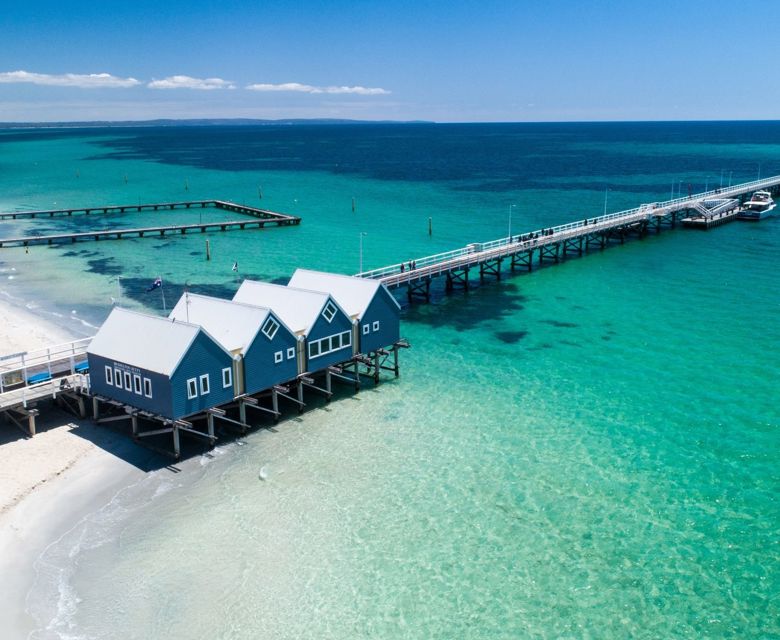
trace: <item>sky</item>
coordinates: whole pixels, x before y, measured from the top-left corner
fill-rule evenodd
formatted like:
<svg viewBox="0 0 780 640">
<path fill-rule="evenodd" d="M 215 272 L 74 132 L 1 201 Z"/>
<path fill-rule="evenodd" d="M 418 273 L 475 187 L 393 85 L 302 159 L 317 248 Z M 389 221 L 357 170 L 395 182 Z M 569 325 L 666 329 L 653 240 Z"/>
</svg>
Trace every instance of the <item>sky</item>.
<svg viewBox="0 0 780 640">
<path fill-rule="evenodd" d="M 272 2 L 261 0 L 132 0 L 120 3 L 73 0 L 7 0 L 0 15 L 0 122 L 32 122 L 185 118 L 327 118 L 411 120 L 458 122 L 772 119 L 780 118 L 780 89 L 773 79 L 780 51 L 773 25 L 780 23 L 780 3 L 776 0 L 645 1 L 573 0 L 525 1 L 397 0 L 354 2 L 335 0 Z"/>
</svg>

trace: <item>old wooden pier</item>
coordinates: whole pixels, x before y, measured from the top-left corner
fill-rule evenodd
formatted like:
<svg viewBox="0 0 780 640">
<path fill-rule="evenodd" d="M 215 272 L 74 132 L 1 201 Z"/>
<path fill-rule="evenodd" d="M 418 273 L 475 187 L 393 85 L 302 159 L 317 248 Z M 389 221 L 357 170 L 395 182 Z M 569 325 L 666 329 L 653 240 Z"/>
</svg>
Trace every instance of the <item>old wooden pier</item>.
<svg viewBox="0 0 780 640">
<path fill-rule="evenodd" d="M 132 228 L 118 228 L 44 235 L 32 235 L 10 238 L 0 238 L 0 247 L 9 246 L 27 246 L 38 244 L 72 243 L 83 240 L 120 239 L 130 236 L 143 237 L 147 235 L 163 236 L 167 233 L 177 233 L 184 234 L 193 230 L 203 232 L 211 230 L 224 231 L 234 229 L 263 228 L 267 226 L 288 226 L 300 224 L 300 217 L 220 200 L 202 200 L 202 201 L 103 206 L 98 207 L 0 213 L 0 220 L 8 220 L 63 217 L 78 215 L 100 215 L 98 214 L 213 208 L 233 212 L 254 219 L 250 220 L 245 219 L 213 222 L 203 222 L 174 225 L 161 225 Z"/>
<path fill-rule="evenodd" d="M 741 204 L 756 190 L 764 189 L 776 194 L 780 191 L 780 176 L 773 177 L 666 201 L 647 204 L 631 209 L 481 243 L 473 243 L 458 249 L 359 273 L 359 277 L 378 279 L 390 289 L 406 288 L 409 302 L 430 300 L 430 289 L 433 278 L 444 277 L 446 292 L 469 289 L 471 272 L 478 270 L 481 283 L 490 278 L 501 280 L 503 262 L 508 262 L 513 273 L 518 269 L 532 271 L 534 264 L 558 263 L 573 254 L 580 256 L 595 248 L 601 250 L 615 243 L 623 244 L 630 237 L 643 237 L 650 232 L 658 233 L 665 228 L 674 228 L 681 220 L 706 229 L 734 220 Z"/>
</svg>

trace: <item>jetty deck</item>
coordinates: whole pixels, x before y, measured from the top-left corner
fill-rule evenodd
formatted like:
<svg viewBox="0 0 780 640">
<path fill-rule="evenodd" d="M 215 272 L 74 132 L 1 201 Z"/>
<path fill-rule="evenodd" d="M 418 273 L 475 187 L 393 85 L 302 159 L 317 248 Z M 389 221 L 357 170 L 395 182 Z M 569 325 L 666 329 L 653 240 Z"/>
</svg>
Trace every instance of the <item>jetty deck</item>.
<svg viewBox="0 0 780 640">
<path fill-rule="evenodd" d="M 47 398 L 57 399 L 65 396 L 73 402 L 82 416 L 86 415 L 81 391 L 88 388 L 86 350 L 92 338 L 86 338 L 37 350 L 0 356 L 0 412 L 31 436 L 35 434 L 35 417 L 39 414 L 35 408 L 37 401 Z M 20 420 L 27 419 L 27 428 L 23 427 Z"/>
<path fill-rule="evenodd" d="M 430 284 L 433 279 L 442 276 L 446 277 L 446 290 L 469 289 L 469 271 L 478 268 L 481 282 L 490 277 L 500 281 L 502 262 L 509 259 L 513 273 L 518 268 L 531 271 L 535 262 L 541 265 L 547 262 L 558 263 L 572 253 L 580 255 L 594 248 L 603 249 L 614 242 L 623 243 L 631 236 L 642 237 L 650 231 L 660 232 L 664 228 L 672 228 L 684 219 L 701 219 L 705 229 L 737 219 L 740 204 L 754 191 L 764 189 L 777 193 L 780 188 L 780 176 L 773 177 L 709 191 L 687 197 L 647 204 L 631 209 L 480 243 L 472 243 L 462 248 L 355 274 L 360 277 L 378 279 L 390 289 L 406 286 L 409 301 L 430 301 Z"/>
<path fill-rule="evenodd" d="M 185 234 L 189 231 L 196 230 L 202 233 L 212 230 L 225 231 L 233 229 L 264 228 L 268 226 L 288 226 L 301 224 L 300 217 L 221 200 L 204 200 L 202 201 L 160 203 L 129 205 L 116 205 L 76 209 L 66 209 L 4 213 L 0 214 L 0 220 L 17 219 L 31 219 L 41 217 L 51 218 L 64 216 L 173 210 L 182 209 L 199 209 L 214 208 L 240 214 L 254 219 L 233 220 L 217 222 L 203 222 L 173 225 L 160 225 L 144 227 L 103 229 L 91 231 L 41 235 L 32 235 L 9 238 L 0 238 L 0 247 L 11 246 L 28 246 L 38 244 L 46 244 L 73 243 L 84 240 L 119 239 L 129 236 L 143 237 L 147 235 L 163 236 L 167 233 L 176 233 Z"/>
</svg>

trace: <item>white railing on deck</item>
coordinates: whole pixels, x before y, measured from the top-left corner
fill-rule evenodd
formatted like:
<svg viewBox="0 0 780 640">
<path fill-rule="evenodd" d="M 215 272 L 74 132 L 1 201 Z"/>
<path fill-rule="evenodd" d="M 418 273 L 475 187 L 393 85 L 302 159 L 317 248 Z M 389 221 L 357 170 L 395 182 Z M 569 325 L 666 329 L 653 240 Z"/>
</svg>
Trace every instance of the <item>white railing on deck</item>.
<svg viewBox="0 0 780 640">
<path fill-rule="evenodd" d="M 80 372 L 86 359 L 86 349 L 93 338 L 85 338 L 28 352 L 22 352 L 0 356 L 0 396 L 9 393 L 14 393 L 21 390 L 20 385 L 29 389 L 67 375 L 73 376 Z M 30 377 L 44 374 L 44 379 L 39 382 L 30 382 Z"/>
<path fill-rule="evenodd" d="M 456 265 L 477 263 L 483 260 L 511 254 L 523 249 L 541 246 L 576 236 L 585 228 L 596 230 L 612 227 L 614 222 L 629 223 L 667 214 L 715 196 L 719 199 L 731 198 L 747 192 L 780 185 L 780 175 L 728 187 L 724 187 L 697 194 L 639 206 L 635 208 L 537 230 L 481 243 L 473 243 L 461 248 L 359 273 L 356 277 L 391 280 L 390 285 L 409 280 L 439 274 Z M 509 249 L 505 251 L 494 251 L 502 248 Z M 473 260 L 464 258 L 473 256 Z M 415 269 L 409 269 L 413 263 Z"/>
</svg>

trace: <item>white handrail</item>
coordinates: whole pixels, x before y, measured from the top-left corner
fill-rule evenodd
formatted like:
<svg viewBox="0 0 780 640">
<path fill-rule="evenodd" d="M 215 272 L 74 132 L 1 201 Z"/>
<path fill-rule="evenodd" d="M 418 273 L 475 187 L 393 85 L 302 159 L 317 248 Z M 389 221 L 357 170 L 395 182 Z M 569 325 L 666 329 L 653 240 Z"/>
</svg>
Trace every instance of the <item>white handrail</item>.
<svg viewBox="0 0 780 640">
<path fill-rule="evenodd" d="M 481 243 L 474 243 L 461 248 L 359 273 L 357 277 L 377 279 L 385 279 L 395 275 L 391 282 L 404 281 L 410 278 L 409 267 L 413 264 L 414 277 L 425 277 L 429 275 L 439 275 L 441 270 L 430 269 L 435 265 L 441 266 L 448 265 L 455 259 L 468 255 L 478 255 L 482 259 L 496 257 L 491 252 L 497 248 L 539 246 L 566 239 L 572 235 L 567 232 L 584 228 L 602 229 L 617 219 L 624 223 L 646 219 L 653 215 L 663 215 L 716 196 L 720 199 L 725 199 L 751 191 L 780 184 L 780 175 L 736 185 L 715 189 L 689 196 L 648 204 L 643 204 L 638 207 L 550 227 Z M 503 256 L 516 251 L 505 251 Z"/>
</svg>

